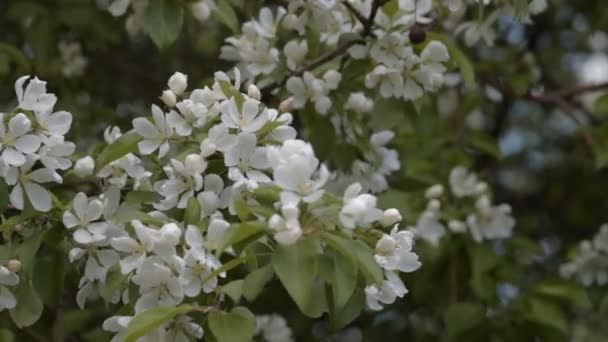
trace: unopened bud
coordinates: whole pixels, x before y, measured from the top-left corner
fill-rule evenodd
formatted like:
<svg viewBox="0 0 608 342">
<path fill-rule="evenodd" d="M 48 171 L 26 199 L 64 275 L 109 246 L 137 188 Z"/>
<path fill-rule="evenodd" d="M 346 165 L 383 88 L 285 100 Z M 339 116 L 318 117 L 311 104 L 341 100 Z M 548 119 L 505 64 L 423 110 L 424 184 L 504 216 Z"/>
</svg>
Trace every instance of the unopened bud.
<svg viewBox="0 0 608 342">
<path fill-rule="evenodd" d="M 166 105 L 171 108 L 175 106 L 177 99 L 175 93 L 171 90 L 168 89 L 168 90 L 163 91 L 162 96 L 161 94 L 161 99 L 165 105 Z"/>
<path fill-rule="evenodd" d="M 18 273 L 21 269 L 22 268 L 22 264 L 19 260 L 15 259 L 12 259 L 7 262 L 7 267 L 10 271 L 14 273 Z"/>
<path fill-rule="evenodd" d="M 425 193 L 425 197 L 428 199 L 433 199 L 442 196 L 444 189 L 442 185 L 440 184 L 436 184 L 427 189 Z"/>
<path fill-rule="evenodd" d="M 78 177 L 82 178 L 90 176 L 93 174 L 95 166 L 95 162 L 93 158 L 91 156 L 87 156 L 77 160 L 74 166 L 74 172 Z"/>
<path fill-rule="evenodd" d="M 172 92 L 173 91 L 177 96 L 181 94 L 186 90 L 187 86 L 187 75 L 184 74 L 179 72 L 175 72 L 170 78 L 168 82 L 168 86 Z"/>
<path fill-rule="evenodd" d="M 427 204 L 427 209 L 434 212 L 438 212 L 440 210 L 441 206 L 441 205 L 440 201 L 436 199 L 431 199 Z"/>
<path fill-rule="evenodd" d="M 205 160 L 201 155 L 197 154 L 191 154 L 187 156 L 186 156 L 184 164 L 185 164 L 185 166 L 186 170 L 192 174 L 200 174 L 204 172 L 207 166 L 207 162 Z"/>
<path fill-rule="evenodd" d="M 390 208 L 392 209 L 388 209 L 383 212 L 383 216 L 380 221 L 380 224 L 385 227 L 389 227 L 401 221 L 402 217 L 399 211 L 400 210 L 398 210 L 394 208 Z"/>
<path fill-rule="evenodd" d="M 279 107 L 279 111 L 284 113 L 289 112 L 291 112 L 293 108 L 293 97 L 290 97 L 280 103 Z"/>
<path fill-rule="evenodd" d="M 488 196 L 484 195 L 483 194 L 476 202 L 476 206 L 479 211 L 483 213 L 489 210 L 491 205 Z"/>
<path fill-rule="evenodd" d="M 479 182 L 476 186 L 475 189 L 475 193 L 478 195 L 480 195 L 486 192 L 488 188 L 488 187 L 487 183 L 483 182 Z"/>
<path fill-rule="evenodd" d="M 462 221 L 454 220 L 450 220 L 448 223 L 448 227 L 452 232 L 457 233 L 464 233 L 466 230 L 466 225 Z"/>
<path fill-rule="evenodd" d="M 208 18 L 209 17 L 211 13 L 211 9 L 207 2 L 205 1 L 199 1 L 197 2 L 192 4 L 190 8 L 193 15 L 198 21 L 202 22 Z"/>
<path fill-rule="evenodd" d="M 20 233 L 24 230 L 25 226 L 23 224 L 19 223 L 17 224 L 15 224 L 14 229 L 15 232 Z"/>
<path fill-rule="evenodd" d="M 253 84 L 250 84 L 248 88 L 248 96 L 256 100 L 260 100 L 261 98 L 261 93 L 259 89 Z"/>
</svg>

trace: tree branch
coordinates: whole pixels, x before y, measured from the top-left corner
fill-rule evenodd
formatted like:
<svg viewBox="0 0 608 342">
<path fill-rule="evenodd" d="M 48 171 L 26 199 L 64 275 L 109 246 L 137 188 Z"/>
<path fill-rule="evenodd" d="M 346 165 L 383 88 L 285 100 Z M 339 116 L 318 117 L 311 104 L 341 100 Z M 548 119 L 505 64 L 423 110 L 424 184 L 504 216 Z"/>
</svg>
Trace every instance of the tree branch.
<svg viewBox="0 0 608 342">
<path fill-rule="evenodd" d="M 561 90 L 555 95 L 564 99 L 568 99 L 573 97 L 584 93 L 597 91 L 602 90 L 608 90 L 608 82 L 603 82 L 605 83 L 601 83 L 590 85 L 586 85 L 578 86 Z"/>
<path fill-rule="evenodd" d="M 304 72 L 312 70 L 344 54 L 351 47 L 358 44 L 363 44 L 366 42 L 362 39 L 355 39 L 341 45 L 333 50 L 321 55 L 305 64 L 305 65 L 278 82 L 271 83 L 265 86 L 260 89 L 263 94 L 268 94 L 278 87 L 284 85 L 291 76 L 301 76 Z M 385 4 L 388 0 L 374 0 L 368 17 L 366 18 L 347 1 L 342 1 L 343 5 L 357 17 L 357 18 L 363 25 L 363 30 L 359 33 L 364 39 L 364 37 L 373 35 L 372 31 L 375 18 L 381 6 Z"/>
<path fill-rule="evenodd" d="M 584 140 L 592 152 L 594 148 L 594 145 L 592 136 L 585 123 L 581 121 L 576 113 L 576 109 L 565 99 L 586 92 L 598 90 L 597 86 L 588 86 L 586 87 L 580 87 L 569 89 L 556 93 L 556 95 L 551 95 L 535 94 L 531 93 L 526 96 L 526 98 L 545 106 L 557 106 L 562 112 L 568 116 L 581 128 Z"/>
<path fill-rule="evenodd" d="M 368 22 L 366 18 L 355 8 L 354 7 L 351 3 L 346 0 L 342 1 L 342 3 L 357 19 L 364 27 L 366 26 Z"/>
</svg>

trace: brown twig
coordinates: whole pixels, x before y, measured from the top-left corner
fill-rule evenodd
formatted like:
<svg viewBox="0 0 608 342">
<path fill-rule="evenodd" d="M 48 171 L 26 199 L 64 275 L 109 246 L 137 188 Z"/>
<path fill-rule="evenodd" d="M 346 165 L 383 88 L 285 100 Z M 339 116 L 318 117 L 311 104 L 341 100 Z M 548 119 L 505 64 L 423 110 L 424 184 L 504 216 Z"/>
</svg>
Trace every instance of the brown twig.
<svg viewBox="0 0 608 342">
<path fill-rule="evenodd" d="M 330 61 L 339 56 L 343 55 L 351 47 L 358 44 L 363 44 L 366 42 L 362 39 L 355 39 L 345 43 L 330 51 L 310 61 L 300 68 L 278 82 L 271 83 L 260 89 L 263 94 L 268 94 L 278 87 L 284 85 L 290 76 L 301 76 L 304 72 L 312 70 Z M 388 1 L 386 0 L 374 0 L 371 6 L 370 12 L 367 19 L 349 3 L 345 1 L 342 2 L 357 18 L 363 25 L 363 30 L 359 32 L 362 38 L 373 35 L 372 31 L 374 22 L 379 9 L 383 5 Z"/>
<path fill-rule="evenodd" d="M 343 54 L 351 47 L 358 44 L 364 44 L 364 41 L 359 39 L 348 41 L 348 42 L 339 46 L 335 49 L 328 52 L 305 64 L 302 68 L 298 69 L 294 74 L 299 76 L 300 75 L 307 71 L 315 69 L 319 66 L 324 64 Z"/>
<path fill-rule="evenodd" d="M 587 126 L 578 116 L 575 109 L 566 99 L 570 97 L 584 93 L 601 89 L 603 88 L 598 88 L 599 84 L 594 86 L 584 86 L 563 90 L 558 92 L 554 95 L 537 94 L 531 93 L 526 96 L 526 98 L 545 106 L 557 106 L 562 112 L 568 116 L 581 128 L 584 139 L 589 148 L 593 151 L 594 147 L 593 139 L 591 133 L 587 128 Z"/>
<path fill-rule="evenodd" d="M 349 2 L 345 0 L 341 2 L 357 19 L 364 27 L 366 26 L 368 22 L 366 18 Z"/>
<path fill-rule="evenodd" d="M 564 99 L 568 99 L 578 95 L 584 94 L 585 93 L 608 89 L 608 82 L 603 82 L 605 83 L 601 83 L 590 85 L 586 85 L 578 86 L 561 90 L 556 95 Z"/>
</svg>

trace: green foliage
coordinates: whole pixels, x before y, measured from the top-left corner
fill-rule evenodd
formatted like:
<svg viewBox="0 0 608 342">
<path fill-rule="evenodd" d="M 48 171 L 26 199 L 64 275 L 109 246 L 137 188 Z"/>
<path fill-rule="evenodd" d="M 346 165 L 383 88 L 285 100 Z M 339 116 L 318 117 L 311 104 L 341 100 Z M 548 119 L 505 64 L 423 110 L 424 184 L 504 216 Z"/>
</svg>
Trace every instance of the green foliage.
<svg viewBox="0 0 608 342">
<path fill-rule="evenodd" d="M 150 0 L 149 4 L 146 8 L 144 18 L 144 29 L 158 47 L 162 49 L 166 48 L 172 44 L 178 37 L 183 23 L 184 11 L 182 6 L 179 1 L 171 0 Z"/>
<path fill-rule="evenodd" d="M 18 328 L 28 327 L 34 324 L 41 317 L 44 307 L 42 300 L 29 281 L 23 281 L 18 287 L 15 293 L 16 300 L 20 304 L 9 312 L 12 320 Z"/>
<path fill-rule="evenodd" d="M 9 196 L 8 187 L 4 179 L 0 179 L 0 214 L 1 214 L 5 211 L 8 206 L 9 200 Z"/>
<path fill-rule="evenodd" d="M 214 9 L 214 14 L 220 22 L 221 22 L 234 33 L 237 33 L 239 30 L 239 21 L 237 16 L 232 6 L 228 0 L 217 0 Z"/>
<path fill-rule="evenodd" d="M 213 335 L 218 342 L 242 342 L 251 341 L 252 339 L 255 327 L 254 315 L 247 309 L 243 307 L 237 307 L 228 312 L 216 312 L 214 311 L 209 314 L 209 326 Z"/>
<path fill-rule="evenodd" d="M 475 329 L 483 325 L 485 315 L 483 306 L 480 304 L 472 302 L 461 302 L 450 305 L 445 313 L 445 321 L 448 323 L 445 331 L 444 336 L 447 341 L 460 341 L 466 338 L 465 337 Z"/>
<path fill-rule="evenodd" d="M 316 281 L 319 270 L 319 258 L 320 248 L 319 241 L 313 238 L 300 239 L 295 245 L 286 247 L 280 246 L 272 257 L 272 266 L 279 279 L 287 291 L 302 313 L 309 317 L 320 317 L 327 309 L 327 305 L 324 293 L 324 287 Z"/>
<path fill-rule="evenodd" d="M 127 133 L 120 137 L 115 141 L 111 144 L 104 148 L 99 154 L 95 162 L 96 170 L 100 170 L 107 165 L 116 160 L 117 160 L 130 153 L 137 151 L 137 145 L 143 138 L 137 134 L 131 133 Z"/>
<path fill-rule="evenodd" d="M 124 338 L 124 342 L 133 342 L 157 328 L 164 323 L 180 315 L 186 314 L 196 309 L 194 306 L 188 304 L 184 304 L 176 307 L 158 307 L 147 310 L 137 315 L 129 323 Z"/>
<path fill-rule="evenodd" d="M 265 287 L 272 279 L 274 275 L 274 271 L 272 265 L 268 264 L 251 272 L 244 278 L 243 285 L 243 295 L 248 301 L 252 302 L 258 297 Z"/>
</svg>

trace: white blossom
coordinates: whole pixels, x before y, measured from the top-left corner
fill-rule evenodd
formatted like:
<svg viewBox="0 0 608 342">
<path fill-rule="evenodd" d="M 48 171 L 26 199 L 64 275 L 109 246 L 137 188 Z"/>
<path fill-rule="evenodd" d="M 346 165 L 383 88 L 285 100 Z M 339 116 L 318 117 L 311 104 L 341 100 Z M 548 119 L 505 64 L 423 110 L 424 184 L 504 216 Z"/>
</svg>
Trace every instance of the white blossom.
<svg viewBox="0 0 608 342">
<path fill-rule="evenodd" d="M 158 157 L 161 158 L 165 156 L 169 151 L 170 146 L 168 139 L 172 137 L 173 132 L 165 115 L 159 107 L 155 105 L 152 105 L 152 112 L 153 122 L 151 122 L 145 118 L 137 118 L 133 120 L 133 127 L 137 133 L 143 137 L 144 139 L 138 143 L 139 152 L 144 155 L 148 155 L 159 149 Z"/>
<path fill-rule="evenodd" d="M 362 188 L 359 183 L 354 183 L 346 189 L 343 199 L 344 205 L 339 215 L 340 222 L 345 228 L 352 229 L 356 227 L 361 227 L 365 228 L 370 226 L 374 222 L 379 221 L 382 217 L 382 211 L 376 207 L 377 200 L 375 196 L 368 194 L 360 194 Z"/>
</svg>

